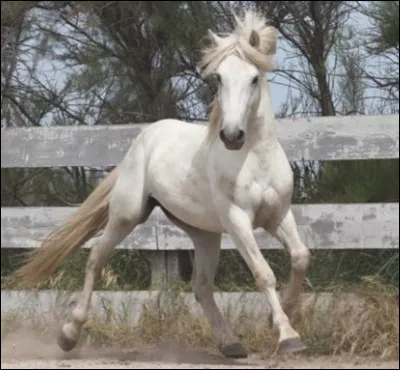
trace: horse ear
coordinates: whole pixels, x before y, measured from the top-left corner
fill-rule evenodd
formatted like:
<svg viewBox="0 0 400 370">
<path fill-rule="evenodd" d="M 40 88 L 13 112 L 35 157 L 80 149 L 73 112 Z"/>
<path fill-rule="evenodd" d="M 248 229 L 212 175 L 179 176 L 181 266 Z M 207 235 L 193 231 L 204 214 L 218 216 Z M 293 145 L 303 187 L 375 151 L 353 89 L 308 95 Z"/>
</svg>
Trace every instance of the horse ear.
<svg viewBox="0 0 400 370">
<path fill-rule="evenodd" d="M 219 44 L 222 39 L 222 38 L 217 35 L 209 29 L 208 30 L 208 39 L 213 47 L 215 47 Z"/>
<path fill-rule="evenodd" d="M 252 30 L 249 40 L 249 44 L 256 49 L 259 49 L 260 43 L 260 37 L 258 33 L 254 30 Z"/>
</svg>

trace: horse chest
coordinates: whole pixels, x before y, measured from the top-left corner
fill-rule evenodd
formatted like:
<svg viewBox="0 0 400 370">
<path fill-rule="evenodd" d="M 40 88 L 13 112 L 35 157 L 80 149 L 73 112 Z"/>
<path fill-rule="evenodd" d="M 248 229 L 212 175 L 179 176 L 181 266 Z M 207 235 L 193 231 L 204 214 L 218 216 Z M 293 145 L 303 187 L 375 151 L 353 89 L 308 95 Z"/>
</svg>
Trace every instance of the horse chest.
<svg viewBox="0 0 400 370">
<path fill-rule="evenodd" d="M 286 213 L 291 201 L 293 185 L 291 174 L 283 172 L 282 175 L 272 179 L 269 185 L 263 189 L 261 197 L 259 198 L 259 202 L 254 204 L 256 208 L 254 214 L 253 223 L 254 227 L 264 227 L 268 223 L 274 219 L 280 217 L 280 215 Z"/>
<path fill-rule="evenodd" d="M 220 190 L 226 198 L 246 212 L 253 223 L 254 227 L 263 227 L 274 215 L 278 215 L 280 210 L 285 209 L 291 198 L 292 180 L 290 173 L 283 171 L 279 172 L 275 171 L 249 167 L 249 168 L 243 171 L 234 176 L 228 172 L 219 174 L 217 182 Z"/>
<path fill-rule="evenodd" d="M 266 177 L 256 175 L 245 171 L 247 172 L 236 177 L 226 174 L 222 174 L 218 177 L 217 181 L 219 189 L 225 196 L 236 204 L 245 208 L 250 205 L 257 207 L 261 204 L 272 205 L 278 197 L 277 195 L 273 190 L 273 183 Z"/>
</svg>

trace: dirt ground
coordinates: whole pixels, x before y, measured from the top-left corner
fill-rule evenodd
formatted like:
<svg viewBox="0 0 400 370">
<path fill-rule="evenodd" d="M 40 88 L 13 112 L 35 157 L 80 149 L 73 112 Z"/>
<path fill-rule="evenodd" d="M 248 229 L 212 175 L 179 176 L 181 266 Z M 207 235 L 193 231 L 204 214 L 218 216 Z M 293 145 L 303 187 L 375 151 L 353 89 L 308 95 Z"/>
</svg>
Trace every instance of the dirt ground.
<svg viewBox="0 0 400 370">
<path fill-rule="evenodd" d="M 377 362 L 355 363 L 346 361 L 342 361 L 323 359 L 315 359 L 313 360 L 295 360 L 282 362 L 277 364 L 266 361 L 262 365 L 258 364 L 242 364 L 238 363 L 234 365 L 222 364 L 211 364 L 206 362 L 194 364 L 189 362 L 183 363 L 154 361 L 150 362 L 135 361 L 97 360 L 74 360 L 66 361 L 44 360 L 30 360 L 7 362 L 2 363 L 1 368 L 4 369 L 63 369 L 67 368 L 76 369 L 129 369 L 133 368 L 138 369 L 231 369 L 365 369 L 399 369 L 399 362 Z"/>
<path fill-rule="evenodd" d="M 275 369 L 336 369 L 340 368 L 347 369 L 399 369 L 399 361 L 386 361 L 375 358 L 356 358 L 349 356 L 325 357 L 312 358 L 301 355 L 288 355 L 265 359 L 260 356 L 253 355 L 246 359 L 238 360 L 231 360 L 221 357 L 218 353 L 196 348 L 188 348 L 175 344 L 163 344 L 147 348 L 123 350 L 119 349 L 78 349 L 66 354 L 59 349 L 56 343 L 42 340 L 33 334 L 23 333 L 14 333 L 1 340 L 1 369 L 63 369 L 67 368 L 76 369 L 114 369 L 125 369 L 129 368 L 144 369 L 182 369 L 186 368 L 193 369 Z"/>
</svg>

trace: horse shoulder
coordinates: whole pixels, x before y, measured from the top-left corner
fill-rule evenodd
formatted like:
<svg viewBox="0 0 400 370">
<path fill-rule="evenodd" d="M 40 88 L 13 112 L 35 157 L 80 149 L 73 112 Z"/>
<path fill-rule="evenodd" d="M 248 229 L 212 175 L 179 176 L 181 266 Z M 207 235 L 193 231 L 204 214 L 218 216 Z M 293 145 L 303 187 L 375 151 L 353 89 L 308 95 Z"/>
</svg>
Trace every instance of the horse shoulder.
<svg viewBox="0 0 400 370">
<path fill-rule="evenodd" d="M 281 145 L 278 143 L 276 154 L 276 159 L 274 162 L 273 178 L 276 180 L 273 182 L 277 184 L 282 191 L 286 192 L 290 192 L 290 196 L 293 190 L 294 178 L 294 174 L 287 157 Z"/>
</svg>

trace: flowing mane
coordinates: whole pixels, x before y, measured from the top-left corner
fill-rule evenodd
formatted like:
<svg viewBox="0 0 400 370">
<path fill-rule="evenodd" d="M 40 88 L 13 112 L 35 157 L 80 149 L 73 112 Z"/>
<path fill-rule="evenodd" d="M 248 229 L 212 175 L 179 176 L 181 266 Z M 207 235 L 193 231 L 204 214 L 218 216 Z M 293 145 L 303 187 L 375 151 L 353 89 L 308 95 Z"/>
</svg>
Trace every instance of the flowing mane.
<svg viewBox="0 0 400 370">
<path fill-rule="evenodd" d="M 233 14 L 237 25 L 231 33 L 219 36 L 209 30 L 208 37 L 211 45 L 205 47 L 201 50 L 202 58 L 199 65 L 202 70 L 202 76 L 207 77 L 213 74 L 224 59 L 230 55 L 235 55 L 250 62 L 260 70 L 264 72 L 269 72 L 272 68 L 272 57 L 276 51 L 276 47 L 277 33 L 275 28 L 267 24 L 266 19 L 258 13 L 251 11 L 245 11 L 241 19 Z M 215 97 L 210 106 L 211 110 L 208 125 L 208 140 L 214 138 L 217 134 L 221 116 L 221 112 L 218 100 Z"/>
</svg>

